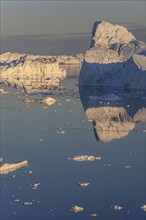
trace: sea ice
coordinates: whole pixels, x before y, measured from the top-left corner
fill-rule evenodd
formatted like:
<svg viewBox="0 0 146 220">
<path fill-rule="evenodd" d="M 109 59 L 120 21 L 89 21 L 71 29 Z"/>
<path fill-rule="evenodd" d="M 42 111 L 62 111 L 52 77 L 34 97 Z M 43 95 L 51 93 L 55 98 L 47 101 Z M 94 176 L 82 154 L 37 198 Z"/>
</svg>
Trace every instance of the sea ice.
<svg viewBox="0 0 146 220">
<path fill-rule="evenodd" d="M 72 207 L 71 211 L 75 212 L 76 213 L 84 211 L 83 210 L 83 208 L 76 205 L 77 206 Z"/>
<path fill-rule="evenodd" d="M 25 166 L 28 164 L 28 161 L 26 160 L 23 161 L 11 164 L 7 164 L 7 163 L 1 165 L 0 168 L 0 174 L 7 174 L 11 172 L 15 171 L 15 170 Z"/>
<path fill-rule="evenodd" d="M 82 156 L 75 156 L 71 158 L 70 156 L 69 158 L 70 160 L 79 161 L 88 161 L 101 160 L 101 157 L 95 157 L 91 155 L 90 156 L 84 155 L 80 155 Z"/>
</svg>

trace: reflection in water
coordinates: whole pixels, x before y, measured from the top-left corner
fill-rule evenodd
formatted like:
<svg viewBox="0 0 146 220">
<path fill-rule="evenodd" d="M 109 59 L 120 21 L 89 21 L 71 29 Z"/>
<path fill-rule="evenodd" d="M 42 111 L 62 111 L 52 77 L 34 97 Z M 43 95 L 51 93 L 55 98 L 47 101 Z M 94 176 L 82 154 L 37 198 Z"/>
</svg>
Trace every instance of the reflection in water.
<svg viewBox="0 0 146 220">
<path fill-rule="evenodd" d="M 105 88 L 85 87 L 80 87 L 80 97 L 88 120 L 91 120 L 93 123 L 93 128 L 95 136 L 98 141 L 108 142 L 113 140 L 122 138 L 128 135 L 130 131 L 134 129 L 136 122 L 142 122 L 146 121 L 146 94 L 142 91 L 129 91 L 121 90 L 113 88 Z"/>
</svg>

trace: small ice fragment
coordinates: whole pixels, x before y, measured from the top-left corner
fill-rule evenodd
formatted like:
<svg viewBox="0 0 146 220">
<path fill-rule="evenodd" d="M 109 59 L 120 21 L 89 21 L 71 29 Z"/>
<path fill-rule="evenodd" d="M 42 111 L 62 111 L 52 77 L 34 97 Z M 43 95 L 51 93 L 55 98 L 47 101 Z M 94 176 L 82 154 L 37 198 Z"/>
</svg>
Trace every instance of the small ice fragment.
<svg viewBox="0 0 146 220">
<path fill-rule="evenodd" d="M 36 203 L 40 203 L 42 202 L 38 200 L 37 202 L 36 200 Z"/>
<path fill-rule="evenodd" d="M 127 165 L 124 167 L 127 169 L 131 168 L 131 166 Z"/>
<path fill-rule="evenodd" d="M 101 160 L 101 157 L 95 157 L 91 155 L 90 156 L 84 155 L 80 155 L 82 156 L 75 156 L 71 158 L 69 158 L 71 157 L 67 158 L 75 161 L 88 161 Z"/>
<path fill-rule="evenodd" d="M 3 160 L 2 156 L 1 158 L 0 156 L 0 162 L 4 161 Z"/>
<path fill-rule="evenodd" d="M 123 207 L 118 205 L 114 205 L 113 208 L 114 210 L 119 211 L 123 209 Z"/>
<path fill-rule="evenodd" d="M 20 199 L 16 199 L 13 201 L 17 202 L 20 202 Z"/>
<path fill-rule="evenodd" d="M 33 187 L 31 188 L 35 190 L 36 189 L 40 186 L 40 182 L 38 183 L 37 183 L 30 185 Z"/>
<path fill-rule="evenodd" d="M 42 139 L 39 139 L 40 143 L 41 142 L 45 139 L 40 138 Z"/>
<path fill-rule="evenodd" d="M 39 101 L 35 98 L 25 98 L 23 101 L 26 103 L 35 103 Z"/>
<path fill-rule="evenodd" d="M 87 182 L 80 182 L 79 185 L 84 188 L 85 187 L 89 186 L 91 184 Z"/>
<path fill-rule="evenodd" d="M 25 202 L 22 204 L 27 205 L 32 205 L 32 202 Z"/>
<path fill-rule="evenodd" d="M 84 211 L 83 210 L 83 208 L 78 206 L 73 206 L 75 207 L 72 207 L 71 211 L 75 212 L 76 213 Z"/>
<path fill-rule="evenodd" d="M 68 98 L 65 100 L 68 102 L 71 100 Z"/>
<path fill-rule="evenodd" d="M 143 209 L 144 213 L 146 210 L 146 205 L 144 205 L 140 208 Z"/>
<path fill-rule="evenodd" d="M 92 217 L 96 217 L 97 215 L 98 214 L 95 213 L 91 214 Z"/>
<path fill-rule="evenodd" d="M 32 171 L 30 169 L 29 174 L 32 174 Z"/>
<path fill-rule="evenodd" d="M 0 90 L 0 94 L 7 94 L 9 92 L 6 92 L 2 87 Z"/>
<path fill-rule="evenodd" d="M 41 99 L 41 102 L 46 104 L 48 105 L 52 105 L 57 101 L 55 99 L 51 97 L 46 97 L 48 98 Z"/>
</svg>

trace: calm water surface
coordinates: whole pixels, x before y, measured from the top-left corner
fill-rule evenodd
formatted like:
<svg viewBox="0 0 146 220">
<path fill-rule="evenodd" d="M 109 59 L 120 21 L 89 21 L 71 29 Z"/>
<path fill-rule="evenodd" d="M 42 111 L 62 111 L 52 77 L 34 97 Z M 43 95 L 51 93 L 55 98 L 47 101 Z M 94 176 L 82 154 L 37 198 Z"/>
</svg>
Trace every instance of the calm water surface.
<svg viewBox="0 0 146 220">
<path fill-rule="evenodd" d="M 40 97 L 50 96 L 58 100 L 55 104 L 51 106 L 39 103 L 26 104 L 22 100 L 28 96 L 13 89 L 5 88 L 9 93 L 1 95 L 1 155 L 6 163 L 12 163 L 18 161 L 27 160 L 29 165 L 6 175 L 1 175 L 1 219 L 5 220 L 16 219 L 49 219 L 60 220 L 65 219 L 69 220 L 74 219 L 89 219 L 136 220 L 145 219 L 145 213 L 140 207 L 146 203 L 145 198 L 145 126 L 140 113 L 140 119 L 134 119 L 136 113 L 145 108 L 145 97 L 143 93 L 117 91 L 86 89 L 81 88 L 79 93 L 77 77 L 80 68 L 75 66 L 73 67 L 67 67 L 69 74 L 66 80 L 62 83 L 61 88 L 44 94 L 32 95 L 32 97 Z M 119 130 L 110 141 L 101 140 L 100 131 L 95 129 L 95 120 L 98 125 L 98 119 L 89 120 L 91 116 L 86 114 L 87 109 L 103 107 L 116 107 L 118 108 L 123 107 L 131 118 L 134 128 L 130 130 Z M 87 155 L 100 156 L 101 160 L 79 162 L 68 159 L 76 155 Z M 71 212 L 71 208 L 76 205 L 83 207 L 85 211 L 78 213 Z M 89 186 L 85 188 L 79 186 L 79 182 L 90 182 Z M 123 207 L 122 211 L 117 211 L 113 209 L 114 204 Z M 39 183 L 37 189 L 32 188 L 34 183 Z M 106 129 L 106 137 L 112 133 Z M 123 137 L 118 137 L 120 132 L 124 133 Z M 30 202 L 26 206 L 24 202 Z M 91 215 L 96 213 L 96 217 Z M 123 122 L 121 119 L 118 124 Z"/>
</svg>

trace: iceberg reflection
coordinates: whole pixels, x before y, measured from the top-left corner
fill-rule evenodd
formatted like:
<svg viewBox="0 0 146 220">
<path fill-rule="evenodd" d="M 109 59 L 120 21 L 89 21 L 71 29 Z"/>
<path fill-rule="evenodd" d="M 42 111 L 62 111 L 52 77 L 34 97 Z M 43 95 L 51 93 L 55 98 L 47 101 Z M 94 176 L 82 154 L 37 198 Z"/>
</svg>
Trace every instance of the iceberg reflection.
<svg viewBox="0 0 146 220">
<path fill-rule="evenodd" d="M 80 86 L 79 91 L 80 89 L 80 96 L 88 121 L 92 121 L 94 133 L 97 140 L 100 141 L 106 142 L 122 138 L 128 135 L 130 131 L 132 131 L 135 127 L 135 123 L 142 122 L 146 121 L 146 94 L 142 91 L 138 91 L 134 90 L 130 91 L 120 90 L 116 88 L 104 87 L 99 88 L 95 87 Z"/>
</svg>

